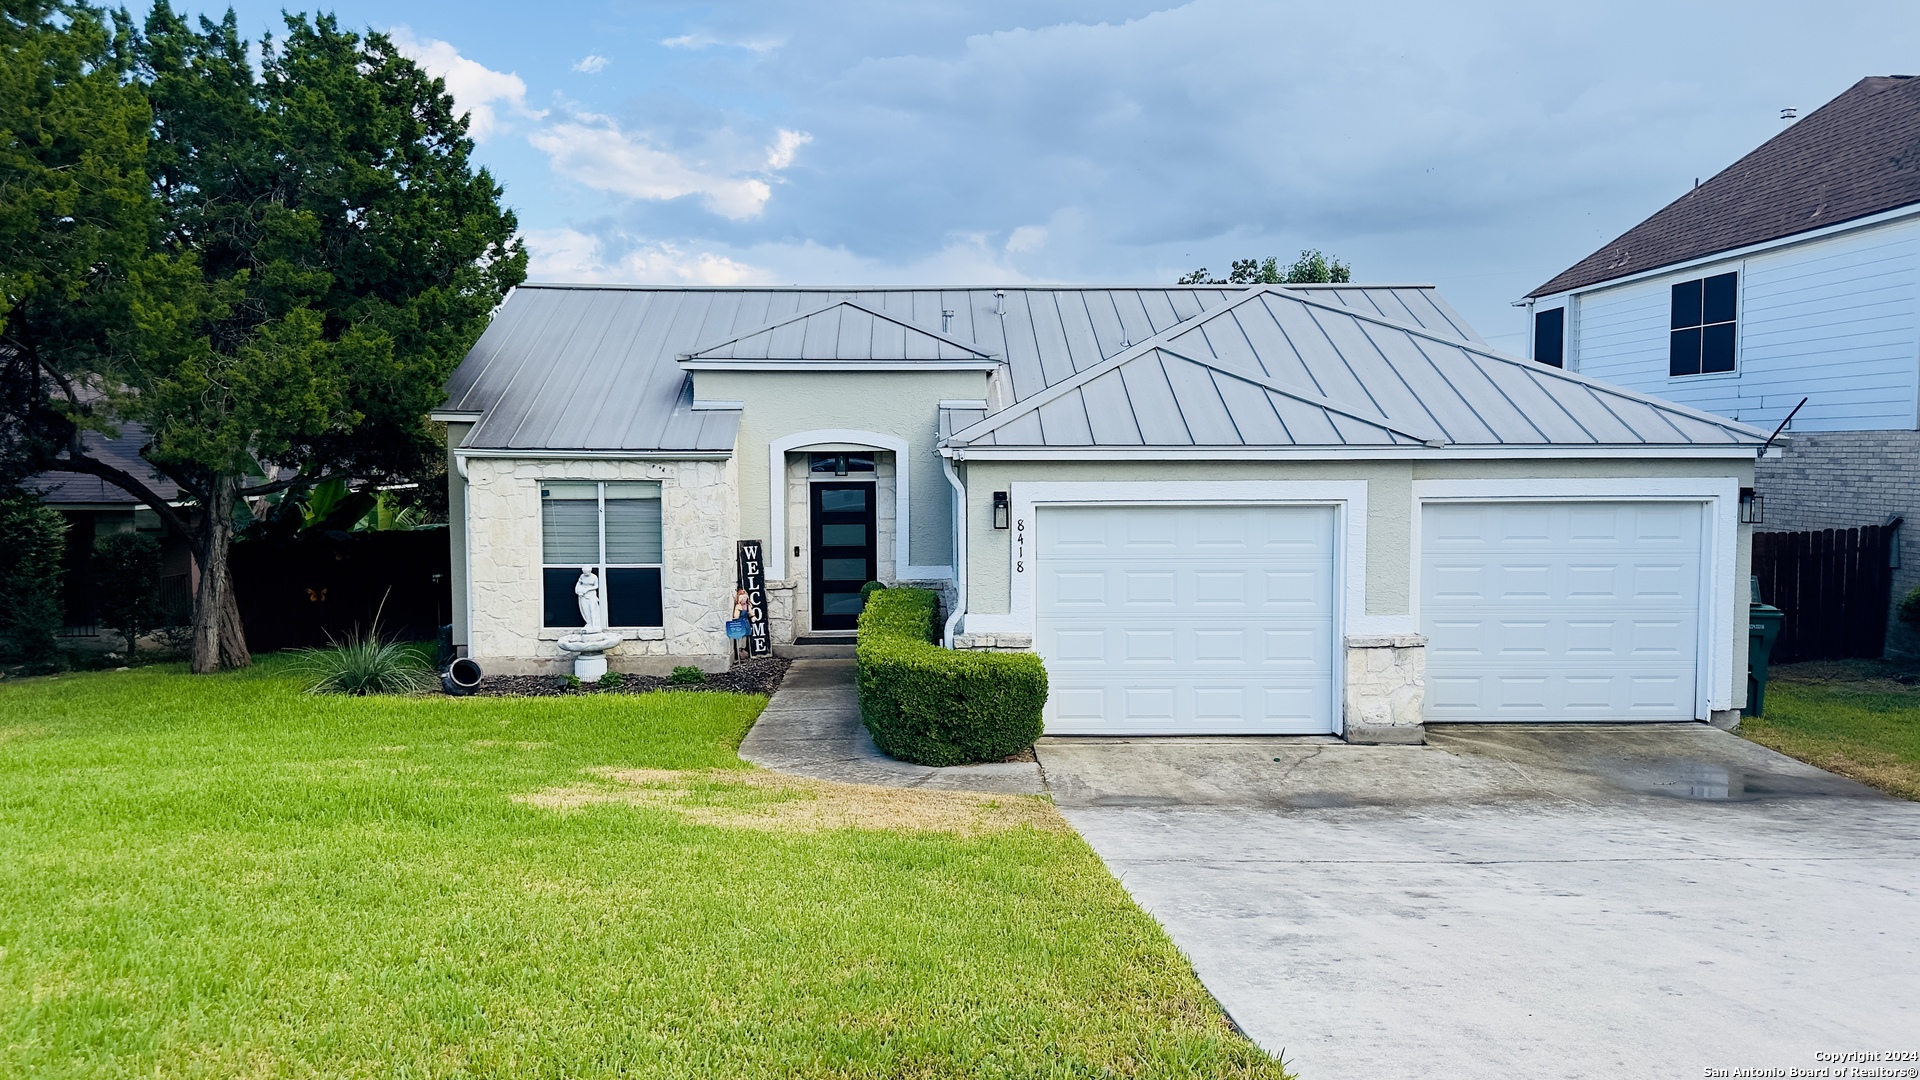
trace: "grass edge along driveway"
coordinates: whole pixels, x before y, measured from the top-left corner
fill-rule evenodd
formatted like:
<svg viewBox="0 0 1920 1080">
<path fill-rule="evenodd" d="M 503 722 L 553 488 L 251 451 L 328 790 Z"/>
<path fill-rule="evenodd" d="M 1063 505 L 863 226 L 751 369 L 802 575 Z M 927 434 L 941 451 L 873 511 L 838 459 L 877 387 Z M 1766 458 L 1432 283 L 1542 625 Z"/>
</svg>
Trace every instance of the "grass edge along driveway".
<svg viewBox="0 0 1920 1080">
<path fill-rule="evenodd" d="M 1920 800 L 1920 688 L 1896 681 L 1897 666 L 1879 661 L 1834 661 L 1774 667 L 1766 694 L 1766 717 L 1744 717 L 1737 731 L 1740 735 L 1789 756 L 1911 800 Z"/>
<path fill-rule="evenodd" d="M 733 752 L 765 699 L 696 693 L 533 699 L 353 699 L 308 697 L 273 658 L 251 671 L 205 678 L 157 668 L 0 683 L 0 1074 L 45 1076 L 1283 1076 L 1283 1068 L 1230 1028 L 1181 955 L 1046 803 L 1024 799 L 873 808 L 747 768 Z"/>
</svg>

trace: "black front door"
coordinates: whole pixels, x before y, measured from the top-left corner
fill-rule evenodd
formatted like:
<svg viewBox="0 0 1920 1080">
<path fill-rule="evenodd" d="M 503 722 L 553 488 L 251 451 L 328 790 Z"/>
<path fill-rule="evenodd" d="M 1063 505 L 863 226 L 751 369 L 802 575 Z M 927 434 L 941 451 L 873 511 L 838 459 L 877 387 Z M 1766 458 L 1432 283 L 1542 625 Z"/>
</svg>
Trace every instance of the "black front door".
<svg viewBox="0 0 1920 1080">
<path fill-rule="evenodd" d="M 864 602 L 860 589 L 875 578 L 876 544 L 875 484 L 870 482 L 835 482 L 811 484 L 811 532 L 814 630 L 854 630 Z"/>
</svg>

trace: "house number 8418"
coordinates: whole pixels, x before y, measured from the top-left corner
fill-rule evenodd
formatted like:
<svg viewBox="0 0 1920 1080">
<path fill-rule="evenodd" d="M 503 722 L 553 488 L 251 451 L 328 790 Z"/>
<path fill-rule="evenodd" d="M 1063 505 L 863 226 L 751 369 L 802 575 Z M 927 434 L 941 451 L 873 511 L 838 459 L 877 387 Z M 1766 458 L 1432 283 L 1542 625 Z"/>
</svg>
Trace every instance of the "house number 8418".
<svg viewBox="0 0 1920 1080">
<path fill-rule="evenodd" d="M 1024 564 L 1025 524 L 1023 519 L 1017 519 L 1015 532 L 1016 564 L 1015 569 L 1016 573 L 1023 573 L 1025 569 Z"/>
</svg>

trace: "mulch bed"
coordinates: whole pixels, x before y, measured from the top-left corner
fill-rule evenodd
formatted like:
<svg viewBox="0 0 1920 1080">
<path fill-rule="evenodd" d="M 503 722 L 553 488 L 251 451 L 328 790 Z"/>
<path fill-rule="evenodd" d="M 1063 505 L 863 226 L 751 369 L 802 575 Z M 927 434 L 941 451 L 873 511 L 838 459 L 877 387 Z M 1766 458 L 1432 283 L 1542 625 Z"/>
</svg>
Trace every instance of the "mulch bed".
<svg viewBox="0 0 1920 1080">
<path fill-rule="evenodd" d="M 663 690 L 708 691 L 770 695 L 778 688 L 791 662 L 788 658 L 764 657 L 740 662 L 724 673 L 709 673 L 705 682 L 697 684 L 673 684 L 664 676 L 620 674 L 616 686 L 604 687 L 596 683 L 583 683 L 577 690 L 569 687 L 563 675 L 495 675 L 483 677 L 476 691 L 477 696 L 563 696 L 593 694 L 640 694 Z"/>
</svg>

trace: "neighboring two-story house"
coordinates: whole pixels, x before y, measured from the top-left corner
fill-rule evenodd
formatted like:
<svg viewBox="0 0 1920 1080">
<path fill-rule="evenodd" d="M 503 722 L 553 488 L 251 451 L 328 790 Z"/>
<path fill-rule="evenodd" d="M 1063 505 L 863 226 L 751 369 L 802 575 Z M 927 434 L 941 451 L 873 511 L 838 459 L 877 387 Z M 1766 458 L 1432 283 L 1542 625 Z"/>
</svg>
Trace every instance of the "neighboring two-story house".
<svg viewBox="0 0 1920 1080">
<path fill-rule="evenodd" d="M 1893 595 L 1900 598 L 1920 578 L 1920 418 L 1920 77 L 1868 77 L 1528 295 L 1533 330 L 1530 356 L 1539 361 L 1770 430 L 1806 399 L 1788 429 L 1785 453 L 1758 462 L 1755 484 L 1765 499 L 1765 530 L 1789 531 L 1874 525 L 1904 517 Z M 1895 634 L 1894 649 L 1909 652 L 1914 639 Z"/>
</svg>

